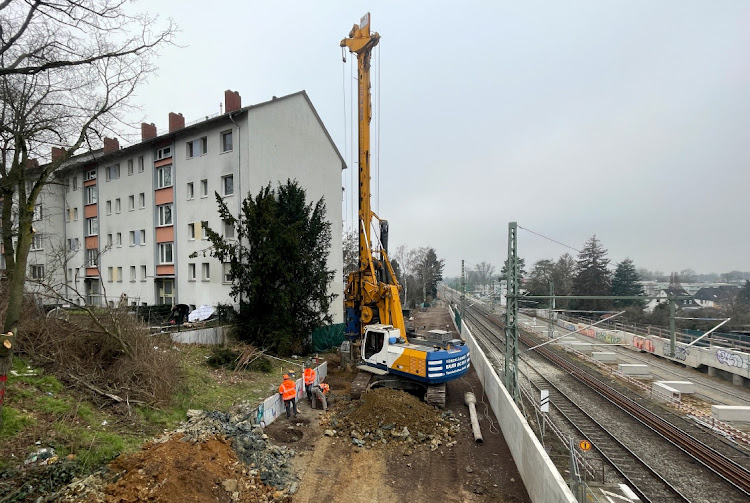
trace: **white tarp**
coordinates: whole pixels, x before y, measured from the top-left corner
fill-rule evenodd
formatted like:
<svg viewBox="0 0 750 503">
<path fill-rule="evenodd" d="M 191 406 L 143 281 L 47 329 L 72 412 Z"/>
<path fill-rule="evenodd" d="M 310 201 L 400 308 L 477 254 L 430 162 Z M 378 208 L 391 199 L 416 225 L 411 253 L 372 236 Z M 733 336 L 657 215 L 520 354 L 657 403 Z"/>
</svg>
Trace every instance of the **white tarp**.
<svg viewBox="0 0 750 503">
<path fill-rule="evenodd" d="M 213 307 L 205 305 L 203 305 L 189 313 L 188 317 L 188 321 L 191 322 L 202 321 L 208 319 L 215 311 Z"/>
</svg>

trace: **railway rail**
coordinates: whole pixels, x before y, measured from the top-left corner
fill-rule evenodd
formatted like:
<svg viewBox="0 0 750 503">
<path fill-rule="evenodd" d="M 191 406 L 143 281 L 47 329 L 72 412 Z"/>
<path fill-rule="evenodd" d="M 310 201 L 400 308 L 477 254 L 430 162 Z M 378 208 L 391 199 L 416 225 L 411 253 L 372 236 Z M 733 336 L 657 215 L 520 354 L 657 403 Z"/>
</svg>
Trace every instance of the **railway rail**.
<svg viewBox="0 0 750 503">
<path fill-rule="evenodd" d="M 534 351 L 594 390 L 608 401 L 621 409 L 634 419 L 650 429 L 732 485 L 746 497 L 750 497 L 750 472 L 746 468 L 660 417 L 650 410 L 595 377 L 575 364 L 546 347 L 540 347 Z M 466 316 L 472 318 L 476 324 L 493 334 L 495 339 L 502 339 L 495 334 L 503 326 L 475 306 L 467 310 Z M 639 489 L 637 475 L 630 475 L 622 472 L 628 469 L 622 469 L 611 462 L 609 463 L 638 489 L 645 497 L 645 501 L 664 501 L 664 499 L 651 499 L 648 494 L 654 490 L 641 483 L 646 489 Z M 659 490 L 673 493 L 671 499 L 677 501 L 688 501 L 685 496 L 674 492 L 664 486 Z M 535 344 L 535 340 L 524 334 L 520 334 L 520 341 L 530 347 Z M 604 457 L 610 460 L 604 451 L 608 446 L 599 450 Z M 649 474 L 644 480 L 653 480 L 653 475 Z M 474 312 L 478 313 L 487 321 L 482 321 Z M 628 463 L 620 463 L 621 466 L 632 466 Z M 592 430 L 592 441 L 597 433 Z M 617 461 L 616 453 L 610 459 Z M 589 435 L 588 431 L 583 431 L 583 435 Z"/>
</svg>

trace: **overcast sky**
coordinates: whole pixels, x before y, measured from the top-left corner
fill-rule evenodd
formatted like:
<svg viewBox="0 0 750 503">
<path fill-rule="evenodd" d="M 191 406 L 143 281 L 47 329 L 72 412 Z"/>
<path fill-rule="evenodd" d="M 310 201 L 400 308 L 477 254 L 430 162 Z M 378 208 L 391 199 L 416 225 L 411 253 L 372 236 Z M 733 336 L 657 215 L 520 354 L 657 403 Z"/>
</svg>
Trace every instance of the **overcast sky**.
<svg viewBox="0 0 750 503">
<path fill-rule="evenodd" d="M 750 1 L 548 1 L 379 2 L 150 0 L 138 7 L 171 16 L 181 29 L 177 42 L 184 47 L 164 49 L 158 72 L 136 97 L 149 121 L 165 129 L 169 111 L 182 112 L 188 122 L 218 111 L 225 88 L 240 91 L 244 106 L 305 89 L 350 167 L 356 168 L 351 119 L 352 57 L 342 64 L 339 43 L 364 13 L 371 10 L 372 28 L 382 36 L 374 61 L 374 137 L 379 129 L 381 141 L 374 143 L 373 205 L 378 214 L 390 221 L 391 246 L 432 246 L 446 262 L 445 276 L 458 275 L 462 258 L 470 265 L 488 260 L 499 269 L 507 254 L 507 228 L 510 221 L 579 249 L 594 233 L 602 241 L 613 264 L 630 257 L 638 267 L 668 271 L 691 268 L 699 272 L 750 270 L 750 28 Z M 574 251 L 520 230 L 517 251 L 529 263 Z M 345 170 L 342 182 L 349 192 L 356 169 Z M 352 226 L 352 203 L 343 218 L 346 226 Z"/>
</svg>

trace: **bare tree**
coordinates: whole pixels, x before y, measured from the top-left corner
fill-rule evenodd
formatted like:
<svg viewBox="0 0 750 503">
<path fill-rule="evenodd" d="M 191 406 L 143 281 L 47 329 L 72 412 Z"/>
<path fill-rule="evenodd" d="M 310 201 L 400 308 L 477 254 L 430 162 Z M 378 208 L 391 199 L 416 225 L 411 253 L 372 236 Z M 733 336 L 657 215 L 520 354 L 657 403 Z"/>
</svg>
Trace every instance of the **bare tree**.
<svg viewBox="0 0 750 503">
<path fill-rule="evenodd" d="M 481 262 L 475 266 L 474 271 L 476 272 L 477 278 L 479 285 L 484 286 L 488 285 L 493 276 L 495 270 L 494 266 L 487 262 Z"/>
<path fill-rule="evenodd" d="M 38 199 L 45 185 L 52 182 L 55 171 L 69 161 L 81 148 L 99 144 L 104 135 L 117 132 L 134 91 L 154 70 L 153 61 L 158 47 L 171 42 L 176 29 L 170 22 L 160 29 L 154 17 L 130 12 L 123 0 L 30 0 L 25 2 L 7 0 L 0 2 L 0 180 L 2 252 L 6 265 L 8 301 L 3 327 L 5 333 L 17 330 L 26 279 L 27 261 L 35 230 L 33 224 Z M 11 365 L 11 348 L 5 347 L 0 350 L 0 376 L 5 376 Z M 58 153 L 48 164 L 40 165 L 35 159 L 46 157 L 52 147 Z M 0 398 L 4 393 L 5 381 L 0 379 Z"/>
</svg>

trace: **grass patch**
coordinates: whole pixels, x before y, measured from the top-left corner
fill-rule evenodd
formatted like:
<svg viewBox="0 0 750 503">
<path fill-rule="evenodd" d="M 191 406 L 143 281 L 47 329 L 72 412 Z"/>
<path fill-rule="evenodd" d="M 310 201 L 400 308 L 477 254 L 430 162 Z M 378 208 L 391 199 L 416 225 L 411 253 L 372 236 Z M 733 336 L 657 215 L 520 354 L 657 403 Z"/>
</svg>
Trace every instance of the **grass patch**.
<svg viewBox="0 0 750 503">
<path fill-rule="evenodd" d="M 62 416 L 68 413 L 72 410 L 72 406 L 66 400 L 45 395 L 37 398 L 36 401 L 36 405 L 39 410 L 46 413 L 58 416 Z"/>
<path fill-rule="evenodd" d="M 3 427 L 0 431 L 0 439 L 4 440 L 12 437 L 27 427 L 33 426 L 37 422 L 34 418 L 23 412 L 7 405 L 4 405 L 2 411 Z"/>
</svg>

